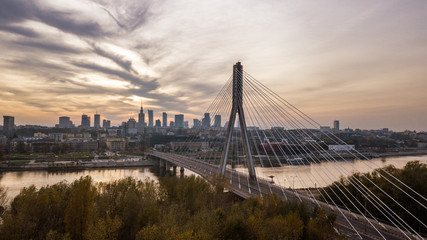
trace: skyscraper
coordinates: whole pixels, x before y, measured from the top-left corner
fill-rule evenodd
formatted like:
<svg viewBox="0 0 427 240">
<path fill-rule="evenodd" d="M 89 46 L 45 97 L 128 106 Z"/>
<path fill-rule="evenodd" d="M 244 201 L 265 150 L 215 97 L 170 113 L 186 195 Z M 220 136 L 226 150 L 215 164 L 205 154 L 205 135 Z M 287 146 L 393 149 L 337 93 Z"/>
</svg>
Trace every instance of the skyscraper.
<svg viewBox="0 0 427 240">
<path fill-rule="evenodd" d="M 215 115 L 214 120 L 214 122 L 213 127 L 216 128 L 220 128 L 221 126 L 221 115 Z"/>
<path fill-rule="evenodd" d="M 100 121 L 100 114 L 97 114 L 97 112 L 94 116 L 94 127 L 95 129 L 99 129 L 101 128 Z"/>
<path fill-rule="evenodd" d="M 210 123 L 211 119 L 210 120 L 210 115 L 209 113 L 205 113 L 204 116 L 204 118 L 202 120 L 202 127 L 204 128 L 208 128 L 210 127 Z"/>
<path fill-rule="evenodd" d="M 155 122 L 155 127 L 161 127 L 161 123 L 160 119 L 157 119 Z"/>
<path fill-rule="evenodd" d="M 166 128 L 167 126 L 167 113 L 165 112 L 163 112 L 162 117 L 162 127 Z"/>
<path fill-rule="evenodd" d="M 153 122 L 154 124 L 153 119 L 153 110 L 148 110 L 148 119 L 149 117 L 148 127 L 153 127 Z"/>
<path fill-rule="evenodd" d="M 184 126 L 184 115 L 182 114 L 178 114 L 176 115 L 175 116 L 175 128 L 183 128 Z"/>
<path fill-rule="evenodd" d="M 3 116 L 4 119 L 3 124 L 3 131 L 6 136 L 12 136 L 14 132 L 15 125 L 14 121 L 14 117 L 12 116 Z"/>
<path fill-rule="evenodd" d="M 104 118 L 102 127 L 105 129 L 112 127 L 111 126 L 111 121 L 106 119 L 105 120 Z"/>
<path fill-rule="evenodd" d="M 201 121 L 198 119 L 193 119 L 193 128 L 200 128 L 201 126 Z"/>
<path fill-rule="evenodd" d="M 82 116 L 81 123 L 81 127 L 84 128 L 89 129 L 90 127 L 90 117 L 84 114 Z"/>
<path fill-rule="evenodd" d="M 336 132 L 339 132 L 339 120 L 334 120 L 334 126 L 333 130 Z"/>
<path fill-rule="evenodd" d="M 140 113 L 138 115 L 138 123 L 141 127 L 144 126 L 145 126 L 145 114 L 144 114 L 142 105 L 141 104 Z"/>
<path fill-rule="evenodd" d="M 70 117 L 66 116 L 62 116 L 60 117 L 59 118 L 59 122 L 58 127 L 61 128 L 73 128 L 74 126 L 74 125 L 70 119 Z"/>
<path fill-rule="evenodd" d="M 127 127 L 130 128 L 136 128 L 136 120 L 134 118 L 130 118 L 127 123 Z"/>
</svg>

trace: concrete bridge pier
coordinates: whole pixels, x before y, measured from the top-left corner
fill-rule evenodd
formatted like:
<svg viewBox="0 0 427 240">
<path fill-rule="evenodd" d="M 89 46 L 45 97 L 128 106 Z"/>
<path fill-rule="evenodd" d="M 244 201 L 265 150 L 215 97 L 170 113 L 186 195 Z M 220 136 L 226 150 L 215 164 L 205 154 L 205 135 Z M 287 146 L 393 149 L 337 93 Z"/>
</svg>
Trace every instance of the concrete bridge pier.
<svg viewBox="0 0 427 240">
<path fill-rule="evenodd" d="M 165 176 L 166 170 L 166 161 L 162 159 L 159 159 L 159 176 L 161 177 Z"/>
<path fill-rule="evenodd" d="M 171 174 L 170 169 L 171 165 L 170 162 L 166 161 L 165 166 L 166 173 L 169 177 Z"/>
<path fill-rule="evenodd" d="M 175 165 L 171 166 L 173 167 L 172 175 L 175 176 L 176 176 L 176 172 L 177 166 Z"/>
<path fill-rule="evenodd" d="M 180 169 L 180 177 L 183 178 L 184 176 L 184 167 L 181 166 Z"/>
</svg>

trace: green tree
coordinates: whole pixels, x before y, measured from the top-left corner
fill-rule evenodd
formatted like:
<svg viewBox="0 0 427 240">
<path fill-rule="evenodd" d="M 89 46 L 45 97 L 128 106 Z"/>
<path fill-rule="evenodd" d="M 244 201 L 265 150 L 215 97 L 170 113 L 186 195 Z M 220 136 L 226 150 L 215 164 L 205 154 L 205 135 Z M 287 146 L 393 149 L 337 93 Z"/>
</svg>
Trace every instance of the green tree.
<svg viewBox="0 0 427 240">
<path fill-rule="evenodd" d="M 6 209 L 7 199 L 7 189 L 4 187 L 0 185 L 0 217 L 1 217 Z"/>
<path fill-rule="evenodd" d="M 93 186 L 91 176 L 85 176 L 87 177 L 82 177 L 77 181 L 74 182 L 71 187 L 71 193 L 67 205 L 65 212 L 65 219 L 64 219 L 66 230 L 70 235 L 73 240 L 77 240 L 84 239 L 84 237 L 87 232 L 89 226 L 89 222 L 92 220 L 94 207 L 94 203 L 95 197 L 97 192 L 95 187 Z"/>
<path fill-rule="evenodd" d="M 0 146 L 0 161 L 3 161 L 5 159 L 4 154 L 3 148 L 4 147 Z"/>
<path fill-rule="evenodd" d="M 122 221 L 120 220 L 118 216 L 117 216 L 113 219 L 108 216 L 106 219 L 102 218 L 94 222 L 94 224 L 90 226 L 86 234 L 86 239 L 89 240 L 114 240 L 119 239 L 119 230 L 122 225 Z"/>
<path fill-rule="evenodd" d="M 19 141 L 17 144 L 16 149 L 17 152 L 23 154 L 28 152 L 27 149 L 26 145 L 23 141 Z"/>
<path fill-rule="evenodd" d="M 135 239 L 138 240 L 161 240 L 166 239 L 163 233 L 159 227 L 155 225 L 152 225 L 145 227 L 138 232 Z"/>
<path fill-rule="evenodd" d="M 304 223 L 296 212 L 293 212 L 286 215 L 284 221 L 285 219 L 285 222 L 283 227 L 284 231 L 284 236 L 287 236 L 287 239 L 292 240 L 294 240 L 302 238 L 303 231 L 304 227 Z"/>
</svg>

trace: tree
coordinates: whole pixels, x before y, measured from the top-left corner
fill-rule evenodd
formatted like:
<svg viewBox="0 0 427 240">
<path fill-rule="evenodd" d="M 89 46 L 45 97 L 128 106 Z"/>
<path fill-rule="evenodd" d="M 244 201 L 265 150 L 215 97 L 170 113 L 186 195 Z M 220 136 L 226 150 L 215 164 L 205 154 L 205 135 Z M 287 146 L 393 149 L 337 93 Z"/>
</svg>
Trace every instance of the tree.
<svg viewBox="0 0 427 240">
<path fill-rule="evenodd" d="M 17 144 L 16 149 L 17 152 L 22 154 L 27 153 L 27 150 L 26 145 L 23 141 L 19 141 Z"/>
<path fill-rule="evenodd" d="M 7 190 L 5 187 L 1 186 L 0 187 L 0 217 L 1 217 L 6 209 L 7 199 L 7 194 L 6 196 Z"/>
<path fill-rule="evenodd" d="M 333 225 L 335 221 L 336 216 L 334 215 L 328 215 L 325 211 L 324 209 L 316 209 L 315 214 L 314 212 L 315 217 L 312 219 L 310 219 L 307 225 L 307 239 L 329 239 L 333 238 L 336 234 L 334 230 Z"/>
<path fill-rule="evenodd" d="M 122 225 L 122 221 L 120 220 L 118 216 L 117 216 L 113 219 L 108 216 L 106 219 L 101 218 L 95 222 L 94 223 L 88 230 L 86 234 L 86 239 L 89 240 L 112 240 L 119 239 L 118 236 L 119 236 L 119 232 L 118 232 Z"/>
<path fill-rule="evenodd" d="M 88 229 L 90 220 L 92 220 L 94 207 L 94 202 L 96 194 L 96 188 L 93 186 L 91 176 L 85 176 L 87 177 L 82 177 L 77 181 L 74 182 L 71 187 L 71 193 L 67 205 L 65 212 L 65 217 L 64 221 L 65 223 L 66 231 L 70 233 L 72 240 L 78 240 L 83 239 Z"/>
<path fill-rule="evenodd" d="M 3 161 L 4 159 L 4 152 L 2 146 L 0 146 L 0 161 Z"/>
</svg>

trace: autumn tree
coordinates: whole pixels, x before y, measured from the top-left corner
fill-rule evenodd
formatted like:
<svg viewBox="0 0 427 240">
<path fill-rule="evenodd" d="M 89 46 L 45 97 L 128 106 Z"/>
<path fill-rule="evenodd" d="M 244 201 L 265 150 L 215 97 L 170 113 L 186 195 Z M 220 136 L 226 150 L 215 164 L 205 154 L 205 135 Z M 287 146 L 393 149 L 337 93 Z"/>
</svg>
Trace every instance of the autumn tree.
<svg viewBox="0 0 427 240">
<path fill-rule="evenodd" d="M 94 203 L 95 197 L 97 192 L 95 187 L 93 186 L 91 176 L 87 176 L 81 178 L 73 183 L 70 190 L 70 194 L 65 211 L 65 217 L 64 219 L 66 232 L 70 233 L 72 240 L 82 240 L 88 231 L 88 227 L 89 223 L 92 219 L 94 210 Z"/>
</svg>

